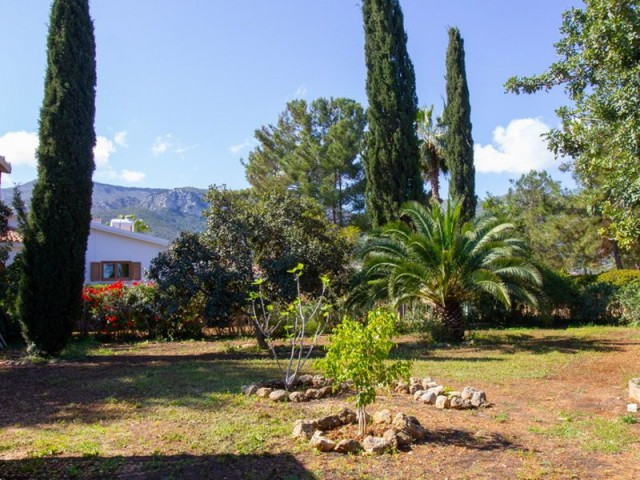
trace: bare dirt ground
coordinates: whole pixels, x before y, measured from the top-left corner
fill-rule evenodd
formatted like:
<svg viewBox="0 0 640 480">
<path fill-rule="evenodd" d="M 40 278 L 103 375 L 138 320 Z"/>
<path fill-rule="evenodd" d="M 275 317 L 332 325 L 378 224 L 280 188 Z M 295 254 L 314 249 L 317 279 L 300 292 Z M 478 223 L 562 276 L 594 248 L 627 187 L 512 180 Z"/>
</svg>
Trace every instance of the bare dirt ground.
<svg viewBox="0 0 640 480">
<path fill-rule="evenodd" d="M 636 329 L 576 329 L 562 332 L 529 330 L 515 335 L 496 333 L 464 347 L 426 350 L 411 338 L 403 339 L 403 351 L 414 358 L 414 369 L 458 390 L 469 384 L 486 391 L 493 408 L 468 411 L 440 410 L 414 402 L 412 396 L 381 392 L 370 413 L 384 408 L 416 416 L 429 432 L 428 438 L 407 451 L 375 457 L 321 454 L 287 436 L 295 418 L 312 418 L 350 405 L 347 397 L 282 406 L 260 399 L 248 399 L 237 393 L 240 385 L 274 372 L 259 366 L 265 359 L 259 354 L 244 355 L 237 346 L 215 342 L 148 344 L 131 349 L 109 346 L 111 354 L 44 364 L 23 363 L 20 352 L 6 353 L 0 359 L 0 479 L 60 478 L 313 479 L 640 479 L 640 417 L 626 414 L 628 378 L 640 375 L 640 332 Z M 88 438 L 79 447 L 73 436 Z M 269 429 L 258 428 L 259 422 L 270 424 Z M 54 431 L 63 436 L 44 437 Z M 96 451 L 81 446 L 88 442 Z"/>
</svg>

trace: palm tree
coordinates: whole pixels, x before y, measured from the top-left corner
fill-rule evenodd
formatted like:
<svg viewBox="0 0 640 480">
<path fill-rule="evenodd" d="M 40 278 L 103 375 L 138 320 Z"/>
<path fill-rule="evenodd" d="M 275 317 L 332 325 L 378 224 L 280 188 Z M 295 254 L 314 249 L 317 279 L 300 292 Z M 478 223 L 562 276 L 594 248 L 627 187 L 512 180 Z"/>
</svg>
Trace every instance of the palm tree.
<svg viewBox="0 0 640 480">
<path fill-rule="evenodd" d="M 362 251 L 364 262 L 362 276 L 372 300 L 391 299 L 397 305 L 420 301 L 429 304 L 445 328 L 448 341 L 459 342 L 463 340 L 465 327 L 462 305 L 475 303 L 483 294 L 488 294 L 510 308 L 513 297 L 535 306 L 537 301 L 534 291 L 541 286 L 541 274 L 526 258 L 526 248 L 523 241 L 515 235 L 515 226 L 492 217 L 480 217 L 466 224 L 461 221 L 462 202 L 458 200 L 447 201 L 446 208 L 435 202 L 428 208 L 416 202 L 406 203 L 401 211 L 402 221 L 388 224 L 379 232 L 368 237 Z"/>
<path fill-rule="evenodd" d="M 444 130 L 437 119 L 434 123 L 433 116 L 433 112 L 434 106 L 432 105 L 418 111 L 416 121 L 422 167 L 426 179 L 430 184 L 433 199 L 441 204 L 439 178 L 440 172 L 447 173 L 447 167 L 443 155 Z"/>
</svg>

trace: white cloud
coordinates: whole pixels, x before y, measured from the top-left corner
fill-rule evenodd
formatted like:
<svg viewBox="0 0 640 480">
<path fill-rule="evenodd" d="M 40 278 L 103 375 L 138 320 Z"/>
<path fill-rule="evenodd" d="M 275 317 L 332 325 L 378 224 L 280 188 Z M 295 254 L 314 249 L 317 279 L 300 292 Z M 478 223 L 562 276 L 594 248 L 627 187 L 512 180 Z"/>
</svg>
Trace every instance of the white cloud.
<svg viewBox="0 0 640 480">
<path fill-rule="evenodd" d="M 229 151 L 233 154 L 237 154 L 246 149 L 247 148 L 252 147 L 256 144 L 255 140 L 250 139 L 246 139 L 245 141 L 239 144 L 233 145 L 229 147 Z"/>
<path fill-rule="evenodd" d="M 101 168 L 105 167 L 108 163 L 111 155 L 117 151 L 116 147 L 113 142 L 107 138 L 103 136 L 98 136 L 96 139 L 96 144 L 93 151 L 94 153 L 94 160 L 97 168 Z"/>
<path fill-rule="evenodd" d="M 167 134 L 167 135 L 156 137 L 155 141 L 151 148 L 152 153 L 157 156 L 157 155 L 161 155 L 167 152 L 172 146 L 171 140 L 172 134 Z"/>
<path fill-rule="evenodd" d="M 127 138 L 128 131 L 121 131 L 120 132 L 116 132 L 114 136 L 114 140 L 115 144 L 119 146 L 124 148 L 128 147 Z"/>
<path fill-rule="evenodd" d="M 144 172 L 127 170 L 126 168 L 120 172 L 120 177 L 125 181 L 129 183 L 140 183 L 145 179 L 146 175 Z"/>
<path fill-rule="evenodd" d="M 481 173 L 526 173 L 533 169 L 540 170 L 551 168 L 556 164 L 553 154 L 547 149 L 547 145 L 541 135 L 549 131 L 550 127 L 538 118 L 513 119 L 506 127 L 498 126 L 493 132 L 493 144 L 484 146 L 476 144 L 474 153 L 476 170 Z"/>
<path fill-rule="evenodd" d="M 37 163 L 35 154 L 39 142 L 37 133 L 22 131 L 8 132 L 0 137 L 0 155 L 4 156 L 7 162 L 11 163 L 13 167 L 23 165 L 32 167 L 36 167 Z"/>
</svg>

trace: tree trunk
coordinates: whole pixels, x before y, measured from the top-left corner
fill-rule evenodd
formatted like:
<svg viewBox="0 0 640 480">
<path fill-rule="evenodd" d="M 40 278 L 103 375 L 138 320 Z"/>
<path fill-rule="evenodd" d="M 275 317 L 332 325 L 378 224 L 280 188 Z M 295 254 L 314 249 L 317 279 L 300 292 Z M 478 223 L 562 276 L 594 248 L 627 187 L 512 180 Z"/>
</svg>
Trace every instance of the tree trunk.
<svg viewBox="0 0 640 480">
<path fill-rule="evenodd" d="M 435 310 L 436 315 L 440 318 L 445 329 L 445 340 L 452 343 L 460 343 L 463 341 L 465 332 L 465 324 L 462 307 L 458 302 L 451 302 L 442 307 L 437 307 Z"/>
<path fill-rule="evenodd" d="M 255 335 L 258 345 L 261 350 L 268 350 L 269 346 L 266 341 L 265 337 L 260 329 L 258 328 L 254 325 L 254 331 Z"/>
<path fill-rule="evenodd" d="M 619 248 L 618 242 L 615 239 L 611 241 L 612 247 L 612 252 L 614 259 L 616 267 L 616 269 L 621 270 L 624 268 Z"/>
<path fill-rule="evenodd" d="M 428 179 L 431 186 L 432 198 L 436 201 L 441 204 L 442 200 L 440 197 L 439 179 L 440 167 L 438 162 L 434 159 L 430 168 L 428 172 Z"/>
</svg>

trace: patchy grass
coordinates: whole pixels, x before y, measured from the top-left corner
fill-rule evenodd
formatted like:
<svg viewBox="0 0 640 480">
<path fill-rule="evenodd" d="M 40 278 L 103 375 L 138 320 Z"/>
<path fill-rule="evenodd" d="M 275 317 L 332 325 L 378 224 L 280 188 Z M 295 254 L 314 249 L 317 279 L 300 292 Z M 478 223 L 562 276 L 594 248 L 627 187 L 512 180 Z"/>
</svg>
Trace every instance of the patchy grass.
<svg viewBox="0 0 640 480">
<path fill-rule="evenodd" d="M 640 430 L 636 415 L 625 414 L 622 397 L 627 380 L 640 365 L 640 329 L 590 327 L 564 330 L 488 330 L 474 333 L 468 343 L 459 347 L 428 348 L 412 337 L 402 338 L 395 357 L 412 359 L 414 376 L 432 376 L 452 390 L 479 383 L 495 405 L 494 409 L 473 411 L 442 411 L 415 403 L 412 398 L 382 391 L 373 410 L 387 408 L 417 416 L 430 432 L 429 440 L 409 454 L 402 453 L 376 458 L 317 454 L 306 445 L 288 439 L 294 420 L 332 413 L 352 400 L 345 397 L 301 404 L 277 404 L 240 394 L 242 385 L 280 376 L 273 361 L 266 355 L 244 345 L 248 340 L 237 341 L 107 344 L 88 339 L 72 342 L 58 363 L 26 363 L 17 351 L 0 351 L 0 358 L 21 360 L 0 367 L 0 478 L 201 478 L 202 472 L 215 472 L 221 478 L 246 478 L 251 479 L 410 478 L 423 471 L 425 478 L 593 478 L 592 471 L 607 479 L 619 461 L 638 466 Z M 610 406 L 606 416 L 596 400 L 605 395 Z"/>
<path fill-rule="evenodd" d="M 622 452 L 626 448 L 640 440 L 628 421 L 626 416 L 612 419 L 593 417 L 581 412 L 567 413 L 563 411 L 558 418 L 558 423 L 550 427 L 544 428 L 535 426 L 530 428 L 532 432 L 542 435 L 570 440 L 576 440 L 584 450 L 593 452 L 613 454 Z"/>
</svg>

